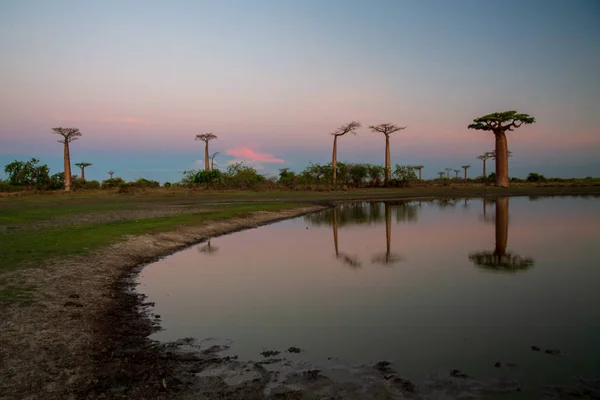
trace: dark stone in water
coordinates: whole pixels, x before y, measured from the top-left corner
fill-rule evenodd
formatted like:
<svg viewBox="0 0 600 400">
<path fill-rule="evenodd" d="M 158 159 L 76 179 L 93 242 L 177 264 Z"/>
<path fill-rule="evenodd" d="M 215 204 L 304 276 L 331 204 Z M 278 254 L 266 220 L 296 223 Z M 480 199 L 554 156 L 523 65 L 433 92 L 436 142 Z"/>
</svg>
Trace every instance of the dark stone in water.
<svg viewBox="0 0 600 400">
<path fill-rule="evenodd" d="M 538 351 L 538 352 L 542 350 L 537 346 L 531 346 L 531 350 L 534 351 Z"/>
<path fill-rule="evenodd" d="M 293 346 L 291 347 L 289 347 L 287 351 L 290 353 L 300 353 L 301 351 L 301 349 L 297 347 Z"/>
<path fill-rule="evenodd" d="M 281 353 L 278 351 L 267 350 L 260 353 L 262 355 L 265 357 L 270 357 L 275 356 Z"/>
<path fill-rule="evenodd" d="M 392 364 L 388 361 L 379 361 L 374 365 L 375 369 L 383 373 L 387 373 L 391 371 L 391 369 L 389 366 Z"/>
<path fill-rule="evenodd" d="M 546 354 L 555 355 L 560 355 L 561 351 L 558 349 L 546 349 L 545 352 Z"/>
<path fill-rule="evenodd" d="M 157 315 L 154 316 L 155 319 L 159 319 L 161 316 L 157 314 Z"/>
<path fill-rule="evenodd" d="M 493 365 L 497 368 L 498 368 L 502 366 L 502 363 L 501 362 L 497 362 Z"/>
<path fill-rule="evenodd" d="M 316 369 L 312 369 L 303 372 L 304 377 L 305 377 L 309 380 L 314 380 L 318 379 L 320 374 L 321 370 Z"/>
<path fill-rule="evenodd" d="M 467 378 L 470 377 L 466 374 L 457 369 L 454 369 L 450 371 L 450 375 L 453 377 L 463 378 Z"/>
</svg>

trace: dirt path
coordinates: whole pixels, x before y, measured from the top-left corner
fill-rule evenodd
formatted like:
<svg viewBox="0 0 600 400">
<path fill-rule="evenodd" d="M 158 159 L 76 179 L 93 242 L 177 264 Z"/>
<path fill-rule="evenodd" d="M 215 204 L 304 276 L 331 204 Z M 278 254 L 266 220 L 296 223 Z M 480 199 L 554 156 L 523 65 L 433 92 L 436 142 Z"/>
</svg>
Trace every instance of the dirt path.
<svg viewBox="0 0 600 400">
<path fill-rule="evenodd" d="M 155 398 L 172 397 L 177 382 L 170 371 L 174 366 L 153 348 L 157 345 L 146 338 L 155 328 L 153 322 L 139 313 L 138 308 L 144 300 L 131 291 L 132 279 L 139 270 L 138 266 L 208 238 L 320 210 L 322 206 L 311 206 L 297 209 L 274 212 L 257 212 L 246 217 L 214 222 L 195 227 L 181 227 L 172 232 L 128 237 L 123 241 L 85 256 L 54 260 L 43 266 L 19 270 L 3 275 L 5 279 L 36 287 L 33 305 L 26 307 L 9 306 L 2 310 L 0 324 L 0 399 Z"/>
</svg>

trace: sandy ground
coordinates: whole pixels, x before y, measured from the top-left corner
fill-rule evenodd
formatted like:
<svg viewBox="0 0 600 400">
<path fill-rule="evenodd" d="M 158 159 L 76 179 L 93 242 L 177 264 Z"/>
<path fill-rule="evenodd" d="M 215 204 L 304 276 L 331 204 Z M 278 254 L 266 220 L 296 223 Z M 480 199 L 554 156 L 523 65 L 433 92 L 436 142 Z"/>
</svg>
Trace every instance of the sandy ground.
<svg viewBox="0 0 600 400">
<path fill-rule="evenodd" d="M 125 237 L 123 241 L 85 256 L 54 260 L 43 266 L 16 271 L 4 277 L 21 284 L 37 286 L 33 306 L 4 308 L 0 318 L 0 399 L 337 399 L 472 399 L 519 392 L 520 382 L 506 377 L 487 382 L 479 381 L 460 371 L 455 370 L 432 374 L 425 382 L 414 383 L 398 374 L 392 365 L 383 360 L 374 364 L 342 365 L 333 360 L 330 365 L 315 366 L 282 354 L 273 354 L 260 361 L 244 362 L 227 353 L 228 343 L 188 338 L 165 344 L 154 342 L 147 337 L 159 328 L 160 319 L 152 314 L 152 304 L 145 303 L 144 297 L 135 292 L 135 279 L 144 264 L 190 245 L 219 235 L 253 227 L 319 210 L 321 205 L 292 210 L 254 213 L 246 217 L 215 222 L 195 227 L 181 227 L 170 233 Z M 548 388 L 545 399 L 600 399 L 600 380 L 581 380 L 569 388 Z"/>
</svg>

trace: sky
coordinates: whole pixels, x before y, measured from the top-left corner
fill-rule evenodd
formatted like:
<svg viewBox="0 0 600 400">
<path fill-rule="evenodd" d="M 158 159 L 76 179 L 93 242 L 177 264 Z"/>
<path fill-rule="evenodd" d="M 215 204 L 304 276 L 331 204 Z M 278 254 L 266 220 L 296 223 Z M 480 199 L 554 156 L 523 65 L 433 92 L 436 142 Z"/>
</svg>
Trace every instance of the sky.
<svg viewBox="0 0 600 400">
<path fill-rule="evenodd" d="M 202 1 L 164 0 L 0 0 L 0 167 L 14 160 L 39 159 L 55 172 L 62 172 L 63 149 L 51 127 L 78 127 L 84 135 L 71 145 L 71 161 L 94 163 L 85 171 L 88 179 L 106 179 L 108 169 L 127 180 L 143 178 L 174 182 L 181 179 L 183 171 L 204 167 L 204 142 L 194 141 L 195 134 L 213 132 L 219 138 L 209 143 L 219 169 L 240 160 L 267 175 L 276 175 L 281 167 L 301 171 L 309 163 L 330 163 L 333 131 L 354 119 L 364 124 L 356 136 L 346 135 L 338 141 L 338 161 L 384 163 L 385 137 L 369 131 L 368 126 L 391 122 L 408 128 L 391 136 L 392 165 L 424 165 L 423 177 L 434 177 L 446 167 L 456 169 L 470 163 L 472 175 L 482 171 L 477 156 L 494 148 L 494 134 L 466 129 L 474 118 L 497 111 L 514 110 L 534 116 L 537 122 L 509 133 L 510 176 L 525 177 L 530 171 L 557 177 L 600 176 L 600 2 L 596 0 L 231 0 Z"/>
</svg>

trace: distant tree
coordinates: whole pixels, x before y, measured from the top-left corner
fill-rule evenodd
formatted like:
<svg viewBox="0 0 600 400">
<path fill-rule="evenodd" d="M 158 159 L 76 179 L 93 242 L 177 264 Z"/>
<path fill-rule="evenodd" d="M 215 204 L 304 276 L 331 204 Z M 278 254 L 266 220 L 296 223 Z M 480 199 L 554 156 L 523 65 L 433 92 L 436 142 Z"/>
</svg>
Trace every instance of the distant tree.
<svg viewBox="0 0 600 400">
<path fill-rule="evenodd" d="M 422 169 L 425 167 L 421 165 L 417 165 L 419 166 L 413 166 L 414 169 L 418 170 L 419 174 L 419 181 L 422 181 Z"/>
<path fill-rule="evenodd" d="M 356 129 L 361 128 L 361 123 L 357 121 L 353 121 L 343 125 L 335 131 L 330 134 L 334 136 L 332 158 L 332 183 L 335 187 L 337 176 L 337 139 L 342 136 L 348 133 L 356 134 Z"/>
<path fill-rule="evenodd" d="M 439 175 L 439 179 L 442 179 L 444 176 L 445 172 L 441 171 L 437 173 Z"/>
<path fill-rule="evenodd" d="M 491 156 L 489 152 L 487 152 L 477 157 L 477 159 L 482 160 L 483 164 L 483 175 L 482 175 L 484 178 L 487 177 L 486 168 L 486 161 L 491 158 Z"/>
<path fill-rule="evenodd" d="M 209 152 L 209 141 L 219 138 L 215 134 L 211 133 L 205 133 L 203 134 L 198 134 L 196 135 L 195 140 L 200 140 L 205 142 L 205 171 L 210 171 Z"/>
<path fill-rule="evenodd" d="M 370 182 L 371 186 L 374 187 L 379 186 L 384 175 L 385 170 L 382 166 L 378 165 L 367 164 L 367 169 L 368 175 Z"/>
<path fill-rule="evenodd" d="M 385 185 L 388 186 L 391 179 L 391 165 L 390 148 L 389 139 L 391 134 L 398 131 L 406 129 L 406 127 L 401 127 L 394 124 L 388 123 L 377 125 L 368 127 L 373 132 L 385 134 L 384 135 L 386 139 L 385 168 Z"/>
<path fill-rule="evenodd" d="M 108 173 L 110 177 L 109 179 L 113 179 L 113 174 L 114 176 L 115 171 L 111 170 L 109 171 L 108 172 Z"/>
<path fill-rule="evenodd" d="M 211 163 L 211 170 L 214 170 L 214 158 L 221 153 L 217 152 L 214 152 L 210 157 Z"/>
<path fill-rule="evenodd" d="M 448 178 L 449 180 L 450 176 L 449 175 L 451 170 L 453 169 L 449 168 L 445 168 L 446 174 L 446 178 Z"/>
<path fill-rule="evenodd" d="M 464 169 L 464 179 L 466 180 L 468 179 L 467 175 L 467 171 L 469 167 L 470 169 L 470 165 L 464 165 L 460 167 Z"/>
<path fill-rule="evenodd" d="M 526 179 L 529 182 L 542 182 L 547 180 L 542 174 L 534 173 L 529 173 L 529 174 Z"/>
<path fill-rule="evenodd" d="M 57 142 L 64 144 L 64 163 L 65 185 L 65 191 L 70 191 L 72 182 L 71 173 L 70 152 L 69 145 L 72 141 L 77 140 L 82 134 L 78 128 L 68 128 L 59 127 L 55 128 L 52 128 L 55 134 L 61 135 L 63 139 Z"/>
<path fill-rule="evenodd" d="M 473 123 L 468 126 L 468 128 L 477 130 L 490 131 L 495 135 L 496 185 L 504 188 L 509 186 L 508 167 L 508 152 L 506 134 L 507 131 L 512 131 L 524 124 L 531 124 L 535 123 L 535 118 L 527 114 L 522 114 L 512 111 L 498 112 L 486 115 L 473 120 Z"/>
<path fill-rule="evenodd" d="M 452 171 L 454 171 L 456 175 L 455 174 L 455 178 L 459 179 L 458 178 L 458 174 L 460 171 L 459 169 L 455 169 Z"/>
<path fill-rule="evenodd" d="M 86 180 L 85 177 L 85 168 L 93 165 L 92 163 L 84 162 L 74 164 L 77 166 L 81 169 L 81 179 L 84 184 Z"/>
<path fill-rule="evenodd" d="M 8 184 L 16 186 L 26 186 L 29 190 L 33 187 L 37 188 L 41 188 L 50 182 L 49 169 L 46 165 L 39 165 L 39 160 L 32 158 L 28 162 L 18 161 L 13 161 L 5 166 L 4 171 L 8 176 Z"/>
</svg>

